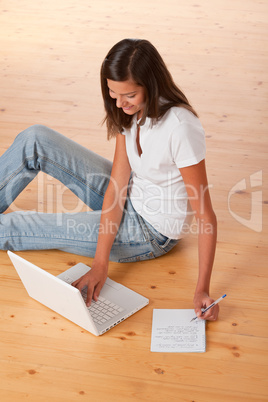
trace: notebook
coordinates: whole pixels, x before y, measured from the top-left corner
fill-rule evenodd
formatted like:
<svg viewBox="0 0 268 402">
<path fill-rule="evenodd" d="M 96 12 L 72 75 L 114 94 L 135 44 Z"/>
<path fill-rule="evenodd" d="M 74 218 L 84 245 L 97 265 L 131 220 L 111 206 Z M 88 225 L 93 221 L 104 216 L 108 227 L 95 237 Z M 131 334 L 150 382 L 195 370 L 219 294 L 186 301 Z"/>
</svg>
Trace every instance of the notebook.
<svg viewBox="0 0 268 402">
<path fill-rule="evenodd" d="M 151 343 L 151 352 L 206 352 L 206 347 L 205 320 L 197 319 L 191 323 L 191 319 L 196 316 L 194 309 L 153 309 L 153 319 Z"/>
<path fill-rule="evenodd" d="M 81 292 L 70 284 L 90 270 L 86 264 L 79 263 L 57 276 L 54 276 L 12 252 L 8 251 L 9 256 L 20 278 L 30 297 L 31 297 L 78 325 L 96 336 L 103 334 L 113 327 L 132 315 L 144 307 L 149 303 L 148 299 L 126 287 L 108 278 L 107 279 L 100 293 L 99 300 L 96 302 L 92 301 L 89 308 L 85 304 L 86 288 Z"/>
</svg>

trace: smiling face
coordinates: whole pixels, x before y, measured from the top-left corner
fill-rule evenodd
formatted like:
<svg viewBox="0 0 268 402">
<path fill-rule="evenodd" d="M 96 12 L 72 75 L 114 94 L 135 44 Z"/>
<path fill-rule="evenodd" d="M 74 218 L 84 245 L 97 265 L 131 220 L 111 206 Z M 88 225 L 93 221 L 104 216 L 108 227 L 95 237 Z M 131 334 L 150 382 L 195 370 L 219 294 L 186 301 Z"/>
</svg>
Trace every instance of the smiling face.
<svg viewBox="0 0 268 402">
<path fill-rule="evenodd" d="M 145 105 L 145 91 L 144 87 L 138 85 L 131 80 L 123 81 L 113 81 L 107 78 L 107 84 L 109 89 L 109 93 L 112 99 L 116 99 L 116 106 L 122 109 L 126 114 L 131 115 L 137 114 L 138 119 L 142 117 L 143 110 Z"/>
</svg>

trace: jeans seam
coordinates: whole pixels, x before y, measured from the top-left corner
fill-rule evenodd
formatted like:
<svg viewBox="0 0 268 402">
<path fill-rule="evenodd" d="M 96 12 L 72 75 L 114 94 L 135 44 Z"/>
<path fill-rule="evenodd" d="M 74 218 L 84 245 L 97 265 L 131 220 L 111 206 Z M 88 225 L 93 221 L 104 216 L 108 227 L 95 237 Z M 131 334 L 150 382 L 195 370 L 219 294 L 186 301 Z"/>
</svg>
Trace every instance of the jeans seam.
<svg viewBox="0 0 268 402">
<path fill-rule="evenodd" d="M 146 242 L 150 242 L 149 232 L 141 216 L 136 212 L 137 217 L 139 221 L 140 226 L 144 235 Z"/>
<path fill-rule="evenodd" d="M 123 242 L 122 240 L 122 242 L 116 241 L 118 242 L 113 242 L 113 245 L 118 245 L 116 246 L 123 245 L 128 245 L 132 247 L 133 246 L 137 246 L 144 245 L 150 243 L 150 241 L 146 240 L 144 242 L 130 241 Z"/>
<path fill-rule="evenodd" d="M 136 256 L 127 257 L 118 259 L 119 264 L 120 263 L 128 262 L 145 261 L 142 259 L 140 260 L 141 257 L 146 256 L 151 258 L 146 258 L 145 260 L 153 259 L 156 258 L 153 252 L 154 251 L 148 251 L 148 252 L 135 255 Z"/>
<path fill-rule="evenodd" d="M 25 164 L 21 164 L 20 167 L 7 178 L 0 187 L 0 191 L 1 190 L 8 185 L 9 182 L 14 178 L 25 168 Z"/>
<path fill-rule="evenodd" d="M 99 195 L 99 196 L 104 197 L 104 194 L 106 193 L 101 192 L 101 193 L 94 188 L 90 185 L 84 180 L 79 176 L 75 175 L 71 170 L 65 168 L 60 164 L 59 164 L 47 157 L 42 155 L 38 155 L 38 157 L 54 166 L 55 166 L 62 171 L 66 173 L 87 187 L 92 191 Z M 31 157 L 25 159 L 24 162 L 27 161 L 33 160 L 36 159 Z"/>
<path fill-rule="evenodd" d="M 153 246 L 155 246 L 157 249 L 165 254 L 169 251 L 167 251 L 166 252 L 165 247 L 170 243 L 171 239 L 169 239 L 163 244 L 165 245 L 159 245 L 156 238 L 154 238 L 151 242 Z"/>
<path fill-rule="evenodd" d="M 169 237 L 163 245 L 158 245 L 163 248 L 164 248 L 170 243 L 171 239 Z"/>
<path fill-rule="evenodd" d="M 0 233 L 0 238 L 7 238 L 9 237 L 13 238 L 17 237 L 22 238 L 38 238 L 59 239 L 69 241 L 77 241 L 85 243 L 96 244 L 97 244 L 97 241 L 90 241 L 87 239 L 80 238 L 76 237 L 72 237 L 65 235 L 64 236 L 47 234 L 36 234 L 28 232 L 29 233 L 25 232 L 21 233 L 4 233 L 2 236 Z"/>
</svg>

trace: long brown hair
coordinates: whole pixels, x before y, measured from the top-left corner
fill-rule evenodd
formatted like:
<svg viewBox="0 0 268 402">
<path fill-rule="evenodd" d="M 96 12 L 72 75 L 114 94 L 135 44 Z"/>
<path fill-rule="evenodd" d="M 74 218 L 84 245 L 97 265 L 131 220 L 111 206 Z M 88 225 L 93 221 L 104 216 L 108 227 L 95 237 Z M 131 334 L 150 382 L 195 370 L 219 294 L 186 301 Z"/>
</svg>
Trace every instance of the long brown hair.
<svg viewBox="0 0 268 402">
<path fill-rule="evenodd" d="M 133 116 L 125 114 L 121 108 L 117 108 L 115 100 L 110 97 L 107 83 L 107 79 L 114 81 L 121 81 L 132 80 L 138 85 L 144 87 L 146 104 L 143 113 L 141 125 L 147 116 L 151 118 L 154 125 L 172 106 L 180 106 L 187 109 L 197 116 L 197 114 L 190 104 L 186 97 L 175 83 L 162 58 L 156 49 L 149 41 L 140 39 L 124 39 L 114 45 L 108 53 L 103 62 L 101 68 L 101 83 L 102 93 L 106 114 L 105 120 L 107 126 L 108 138 L 115 136 L 124 129 L 131 127 Z"/>
</svg>

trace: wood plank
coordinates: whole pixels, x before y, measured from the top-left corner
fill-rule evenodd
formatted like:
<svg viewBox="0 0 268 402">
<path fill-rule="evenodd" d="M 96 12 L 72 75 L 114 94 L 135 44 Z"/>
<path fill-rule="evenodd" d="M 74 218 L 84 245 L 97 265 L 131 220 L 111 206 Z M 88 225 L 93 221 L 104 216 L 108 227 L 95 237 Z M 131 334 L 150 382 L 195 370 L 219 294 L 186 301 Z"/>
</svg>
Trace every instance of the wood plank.
<svg viewBox="0 0 268 402">
<path fill-rule="evenodd" d="M 121 1 L 61 0 L 38 2 L 31 0 L 2 0 L 0 8 L 1 88 L 0 123 L 0 155 L 4 153 L 19 132 L 34 124 L 44 124 L 111 160 L 114 152 L 114 141 L 106 142 L 106 128 L 100 124 L 104 115 L 99 82 L 99 68 L 104 56 L 112 45 L 124 37 L 141 37 L 149 39 L 159 50 L 177 82 L 197 109 L 206 132 L 208 177 L 211 185 L 211 194 L 219 226 L 218 244 L 210 293 L 215 298 L 226 292 L 228 296 L 220 307 L 220 319 L 216 322 L 207 324 L 207 352 L 203 354 L 167 354 L 150 352 L 152 313 L 154 308 L 191 308 L 197 273 L 197 235 L 194 224 L 189 229 L 189 235 L 164 257 L 135 264 L 110 264 L 109 276 L 150 298 L 150 305 L 98 339 L 29 298 L 5 252 L 0 250 L 0 397 L 3 402 L 32 401 L 77 401 L 83 399 L 97 399 L 102 402 L 151 401 L 248 402 L 266 401 L 268 397 L 267 382 L 267 211 L 267 128 L 268 124 L 267 107 L 268 58 L 267 35 L 268 2 L 248 0 L 205 0 L 201 2 L 170 0 L 164 3 L 159 0 L 136 1 L 135 5 Z M 40 174 L 9 208 L 8 212 L 22 209 L 49 212 L 64 212 L 76 209 L 87 210 L 70 191 L 65 191 L 57 181 Z M 55 275 L 80 261 L 90 265 L 93 260 L 54 250 L 21 252 L 17 253 Z M 240 223 L 231 212 L 250 221 L 253 191 L 262 191 L 262 203 L 256 219 L 262 218 L 262 230 L 258 232 Z M 244 178 L 247 188 L 233 195 L 228 206 L 228 197 L 233 186 Z M 251 187 L 250 176 L 257 172 L 263 173 L 258 187 Z"/>
</svg>

